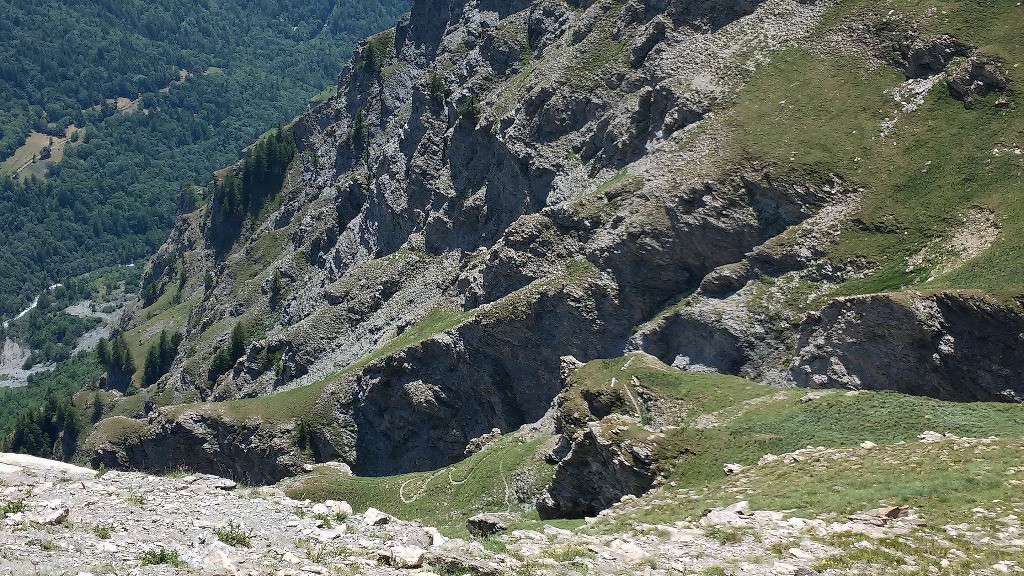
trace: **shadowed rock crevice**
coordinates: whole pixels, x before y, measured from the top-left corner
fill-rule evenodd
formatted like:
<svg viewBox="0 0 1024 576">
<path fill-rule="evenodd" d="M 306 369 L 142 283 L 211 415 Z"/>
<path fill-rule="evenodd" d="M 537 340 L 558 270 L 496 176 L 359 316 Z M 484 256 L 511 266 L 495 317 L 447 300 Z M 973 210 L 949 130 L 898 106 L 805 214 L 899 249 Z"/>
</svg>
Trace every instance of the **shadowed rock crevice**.
<svg viewBox="0 0 1024 576">
<path fill-rule="evenodd" d="M 744 350 L 741 337 L 724 327 L 706 323 L 695 317 L 674 316 L 658 324 L 655 328 L 642 332 L 635 340 L 635 346 L 669 365 L 690 371 L 710 371 L 734 375 L 740 374 L 743 367 L 749 360 Z"/>
</svg>

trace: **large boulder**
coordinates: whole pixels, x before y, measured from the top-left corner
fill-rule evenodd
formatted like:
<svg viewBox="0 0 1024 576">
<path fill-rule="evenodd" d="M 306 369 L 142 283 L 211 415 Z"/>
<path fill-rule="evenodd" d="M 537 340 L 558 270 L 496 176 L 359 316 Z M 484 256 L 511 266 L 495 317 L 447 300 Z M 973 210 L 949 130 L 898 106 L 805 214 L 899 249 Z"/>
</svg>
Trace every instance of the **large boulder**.
<svg viewBox="0 0 1024 576">
<path fill-rule="evenodd" d="M 950 93 L 953 97 L 963 102 L 966 108 L 972 108 L 976 98 L 985 96 L 991 93 L 1005 91 L 1009 86 L 1009 81 L 1003 69 L 1001 61 L 995 58 L 978 56 L 968 59 L 951 72 L 947 80 L 947 86 Z"/>
<path fill-rule="evenodd" d="M 507 530 L 512 519 L 511 514 L 497 513 L 484 513 L 470 517 L 467 521 L 467 529 L 474 537 L 483 538 L 491 536 Z"/>
</svg>

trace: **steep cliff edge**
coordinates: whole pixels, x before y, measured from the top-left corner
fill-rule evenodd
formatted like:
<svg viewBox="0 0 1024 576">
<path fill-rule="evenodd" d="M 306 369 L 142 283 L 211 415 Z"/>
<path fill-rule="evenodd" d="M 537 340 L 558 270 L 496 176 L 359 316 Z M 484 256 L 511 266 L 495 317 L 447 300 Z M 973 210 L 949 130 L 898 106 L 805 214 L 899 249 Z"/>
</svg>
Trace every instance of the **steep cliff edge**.
<svg viewBox="0 0 1024 576">
<path fill-rule="evenodd" d="M 972 23 L 947 32 L 930 12 L 884 12 L 869 3 L 787 0 L 516 2 L 420 0 L 398 26 L 361 43 L 340 79 L 338 96 L 310 110 L 284 131 L 296 144 L 295 156 L 273 186 L 255 185 L 245 164 L 220 172 L 209 204 L 184 217 L 146 276 L 158 299 L 128 324 L 137 327 L 162 313 L 181 318 L 184 339 L 170 373 L 122 408 L 123 418 L 101 421 L 89 439 L 88 459 L 97 464 L 163 470 L 184 467 L 260 482 L 277 480 L 313 462 L 343 459 L 357 474 L 380 475 L 435 469 L 459 460 L 475 437 L 539 420 L 562 389 L 560 358 L 569 354 L 584 362 L 640 349 L 682 370 L 728 373 L 779 385 L 884 388 L 956 399 L 1019 399 L 1021 341 L 1005 335 L 1023 322 L 1012 301 L 1024 276 L 1011 256 L 1021 237 L 1011 209 L 991 205 L 1022 168 L 1015 128 L 1012 30 L 977 31 L 1015 8 L 988 8 Z M 945 123 L 934 130 L 967 131 L 980 139 L 959 152 L 923 136 L 922 127 Z M 989 160 L 964 197 L 950 193 L 965 155 Z M 999 289 L 1005 306 L 960 293 L 963 288 Z M 958 343 L 944 365 L 931 366 L 947 334 Z M 968 217 L 984 207 L 996 215 L 983 231 Z M 984 59 L 975 46 L 1005 47 L 1003 60 Z M 900 354 L 885 345 L 893 322 L 900 324 Z M 915 287 L 949 289 L 940 296 L 901 296 Z M 938 31 L 962 34 L 955 45 L 935 40 Z M 987 272 L 991 261 L 1003 262 L 1001 278 Z M 954 240 L 965 225 L 973 232 L 966 244 Z M 991 341 L 1002 352 L 979 362 Z M 893 297 L 835 297 L 893 291 Z M 922 306 L 942 309 L 930 316 L 913 312 Z"/>
</svg>

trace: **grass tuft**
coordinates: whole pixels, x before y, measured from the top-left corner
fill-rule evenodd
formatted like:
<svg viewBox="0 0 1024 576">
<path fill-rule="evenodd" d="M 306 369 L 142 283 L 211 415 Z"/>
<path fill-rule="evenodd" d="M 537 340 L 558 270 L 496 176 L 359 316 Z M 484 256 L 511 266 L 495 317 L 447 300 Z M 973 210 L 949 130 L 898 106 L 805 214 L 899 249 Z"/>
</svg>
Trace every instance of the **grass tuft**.
<svg viewBox="0 0 1024 576">
<path fill-rule="evenodd" d="M 229 521 L 228 526 L 215 528 L 214 532 L 217 537 L 222 543 L 235 547 L 251 548 L 251 544 L 252 530 L 244 531 L 240 525 L 234 521 Z"/>
</svg>

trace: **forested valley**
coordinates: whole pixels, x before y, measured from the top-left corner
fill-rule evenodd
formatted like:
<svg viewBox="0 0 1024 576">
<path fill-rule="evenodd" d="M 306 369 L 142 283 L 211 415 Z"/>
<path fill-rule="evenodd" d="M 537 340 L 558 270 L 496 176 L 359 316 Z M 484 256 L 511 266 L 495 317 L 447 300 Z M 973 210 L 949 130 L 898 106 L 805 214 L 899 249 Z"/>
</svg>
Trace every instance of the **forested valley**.
<svg viewBox="0 0 1024 576">
<path fill-rule="evenodd" d="M 0 48 L 6 56 L 0 60 L 0 160 L 11 159 L 30 136 L 67 140 L 60 162 L 41 163 L 43 170 L 19 170 L 17 163 L 5 162 L 0 171 L 0 232 L 6 241 L 0 248 L 0 317 L 9 318 L 50 284 L 105 266 L 131 263 L 149 256 L 165 236 L 175 214 L 179 193 L 192 183 L 205 184 L 213 170 L 238 160 L 239 150 L 267 130 L 299 113 L 313 95 L 331 85 L 354 42 L 392 24 L 408 7 L 407 0 L 330 0 L 193 2 L 184 0 L 128 1 L 96 0 L 0 0 Z M 52 154 L 49 145 L 27 161 Z"/>
</svg>

